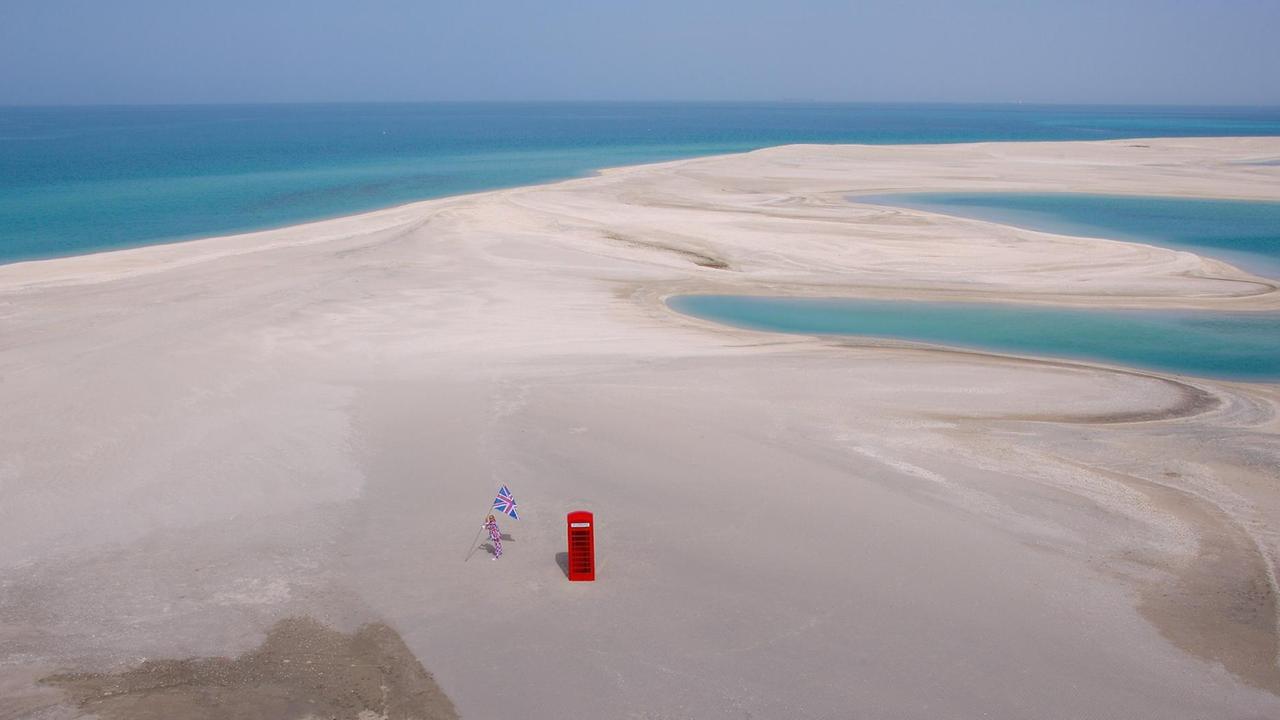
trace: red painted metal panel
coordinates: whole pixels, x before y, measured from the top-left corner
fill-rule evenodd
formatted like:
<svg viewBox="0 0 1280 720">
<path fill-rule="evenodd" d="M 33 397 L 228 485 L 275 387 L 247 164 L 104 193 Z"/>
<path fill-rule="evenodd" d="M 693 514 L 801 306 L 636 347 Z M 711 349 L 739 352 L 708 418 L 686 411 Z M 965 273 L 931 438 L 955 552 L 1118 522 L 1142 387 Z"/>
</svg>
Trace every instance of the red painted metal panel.
<svg viewBox="0 0 1280 720">
<path fill-rule="evenodd" d="M 567 519 L 568 561 L 568 579 L 572 581 L 593 581 L 595 577 L 594 534 L 595 525 L 592 513 L 585 511 L 569 512 Z"/>
</svg>

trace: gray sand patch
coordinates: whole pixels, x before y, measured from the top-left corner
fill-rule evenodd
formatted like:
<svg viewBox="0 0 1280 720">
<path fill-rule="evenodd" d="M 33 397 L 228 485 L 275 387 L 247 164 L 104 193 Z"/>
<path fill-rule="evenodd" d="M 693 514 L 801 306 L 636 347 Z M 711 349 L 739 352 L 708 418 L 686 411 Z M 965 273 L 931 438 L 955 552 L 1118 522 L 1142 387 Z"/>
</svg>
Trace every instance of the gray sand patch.
<svg viewBox="0 0 1280 720">
<path fill-rule="evenodd" d="M 732 268 L 727 261 L 708 252 L 702 252 L 653 241 L 648 241 L 624 236 L 619 233 L 610 231 L 605 233 L 606 238 L 630 247 L 636 248 L 656 250 L 666 253 L 671 253 L 700 267 L 721 270 L 727 270 Z"/>
<path fill-rule="evenodd" d="M 1142 591 L 1139 610 L 1167 639 L 1185 651 L 1217 663 L 1248 684 L 1280 695 L 1280 671 L 1275 658 L 1278 639 L 1276 596 L 1266 568 L 1266 561 L 1249 535 L 1214 506 L 1188 493 L 1154 483 L 1144 483 L 1146 492 L 1155 503 L 1199 529 L 1199 552 L 1175 570 L 1172 582 L 1148 584 Z"/>
<path fill-rule="evenodd" d="M 63 689 L 80 709 L 106 720 L 166 720 L 179 717 L 188 720 L 330 718 L 361 720 L 446 720 L 458 717 L 452 703 L 392 628 L 380 623 L 365 625 L 352 634 L 344 634 L 307 618 L 291 618 L 276 623 L 261 646 L 236 658 L 201 658 L 148 661 L 119 673 L 62 674 L 44 678 L 41 682 Z"/>
</svg>

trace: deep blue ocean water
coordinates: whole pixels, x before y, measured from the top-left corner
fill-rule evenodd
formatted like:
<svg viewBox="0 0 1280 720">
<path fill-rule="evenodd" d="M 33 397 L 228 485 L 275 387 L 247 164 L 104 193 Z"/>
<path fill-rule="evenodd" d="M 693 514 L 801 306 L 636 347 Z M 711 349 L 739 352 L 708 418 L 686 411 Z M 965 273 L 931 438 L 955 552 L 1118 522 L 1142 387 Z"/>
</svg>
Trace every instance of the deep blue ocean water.
<svg viewBox="0 0 1280 720">
<path fill-rule="evenodd" d="M 1029 355 L 1096 360 L 1184 374 L 1252 381 L 1280 381 L 1280 313 L 1235 313 L 1087 310 L 996 304 L 756 297 L 748 296 L 690 295 L 671 298 L 668 305 L 679 312 L 734 326 L 760 330 L 817 335 L 855 335 L 898 339 Z"/>
<path fill-rule="evenodd" d="M 908 207 L 985 220 L 1053 233 L 1124 240 L 1191 250 L 1201 255 L 1220 258 L 1257 274 L 1280 278 L 1280 203 L 1248 201 L 1076 194 L 980 193 L 913 193 L 859 197 L 857 201 Z"/>
<path fill-rule="evenodd" d="M 473 104 L 407 104 L 32 108 L 0 107 L 0 263 L 278 226 L 379 208 L 413 200 L 574 177 L 603 167 L 736 151 L 794 142 L 923 143 L 998 140 L 1076 140 L 1179 135 L 1280 135 L 1280 108 L 1164 108 L 829 104 L 481 103 Z"/>
</svg>

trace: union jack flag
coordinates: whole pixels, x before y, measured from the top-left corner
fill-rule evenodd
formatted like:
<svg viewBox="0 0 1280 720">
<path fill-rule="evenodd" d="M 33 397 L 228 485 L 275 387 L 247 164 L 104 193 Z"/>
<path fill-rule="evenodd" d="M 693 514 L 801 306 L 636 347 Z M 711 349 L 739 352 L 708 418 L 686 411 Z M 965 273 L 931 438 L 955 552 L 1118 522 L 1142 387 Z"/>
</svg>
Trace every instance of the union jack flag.
<svg viewBox="0 0 1280 720">
<path fill-rule="evenodd" d="M 503 484 L 494 500 L 493 509 L 509 515 L 512 519 L 519 519 L 517 513 L 517 504 L 506 485 Z"/>
</svg>

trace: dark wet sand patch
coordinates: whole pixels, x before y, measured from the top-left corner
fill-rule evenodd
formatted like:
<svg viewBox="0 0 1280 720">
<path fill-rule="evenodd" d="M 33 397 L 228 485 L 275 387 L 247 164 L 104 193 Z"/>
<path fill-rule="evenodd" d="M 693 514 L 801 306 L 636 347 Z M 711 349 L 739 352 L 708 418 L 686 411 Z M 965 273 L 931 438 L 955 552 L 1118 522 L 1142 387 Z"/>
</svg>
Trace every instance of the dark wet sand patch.
<svg viewBox="0 0 1280 720">
<path fill-rule="evenodd" d="M 662 251 L 674 254 L 700 267 L 725 270 L 730 269 L 729 263 L 722 259 L 709 254 L 672 246 L 657 242 L 640 240 L 627 237 L 615 232 L 605 232 L 605 238 L 631 247 Z"/>
<path fill-rule="evenodd" d="M 1171 642 L 1188 653 L 1217 662 L 1246 683 L 1280 695 L 1280 668 L 1277 664 L 1277 647 L 1280 642 L 1280 630 L 1277 626 L 1277 600 L 1267 568 L 1266 560 L 1250 536 L 1219 509 L 1191 494 L 1156 483 L 1142 482 L 1140 487 L 1154 503 L 1196 528 L 1199 548 L 1195 556 L 1176 568 L 1171 582 L 1148 585 L 1142 590 L 1139 611 Z"/>
<path fill-rule="evenodd" d="M 1175 380 L 1154 375 L 1108 368 L 1109 371 L 1159 381 L 1173 388 L 1177 393 L 1178 401 L 1165 407 L 1101 413 L 1072 415 L 1058 414 L 1006 416 L 1001 419 L 1076 424 L 1099 425 L 1165 421 L 1192 417 L 1214 411 L 1222 405 L 1222 400 L 1214 394 L 1189 384 Z"/>
<path fill-rule="evenodd" d="M 1180 649 L 1206 661 L 1217 663 L 1244 683 L 1280 696 L 1280 666 L 1277 651 L 1280 646 L 1280 608 L 1265 557 L 1249 534 L 1217 506 L 1189 492 L 1137 476 L 1093 467 L 1089 468 L 1145 495 L 1154 507 L 1173 516 L 1194 529 L 1198 546 L 1195 556 L 1173 560 L 1162 556 L 1146 556 L 1137 550 L 1123 554 L 1123 561 L 1141 564 L 1156 571 L 1156 577 L 1138 578 L 1114 565 L 1104 569 L 1125 580 L 1136 581 L 1139 594 L 1138 611 L 1165 638 Z"/>
<path fill-rule="evenodd" d="M 1085 362 L 1009 355 L 970 349 L 933 346 L 902 341 L 877 339 L 823 338 L 831 345 L 840 347 L 872 348 L 877 347 L 911 349 L 923 353 L 933 353 L 951 356 L 979 358 L 984 361 L 1009 365 L 1048 368 L 1070 372 L 1089 372 L 1118 374 L 1162 383 L 1174 389 L 1177 395 L 1177 401 L 1162 407 L 1095 413 L 1069 414 L 1057 413 L 1049 414 L 1005 413 L 993 415 L 934 414 L 939 418 L 950 420 L 1001 420 L 1096 425 L 1162 421 L 1187 418 L 1213 411 L 1222 405 L 1222 400 L 1215 394 L 1190 384 L 1152 372 L 1089 364 Z"/>
<path fill-rule="evenodd" d="M 119 673 L 62 674 L 45 678 L 40 682 L 63 689 L 80 709 L 106 720 L 288 720 L 312 717 L 363 720 L 446 720 L 458 717 L 453 705 L 394 630 L 382 623 L 365 625 L 352 634 L 345 634 L 307 618 L 291 618 L 276 623 L 261 646 L 236 658 L 198 658 L 174 660 L 151 660 Z"/>
</svg>

